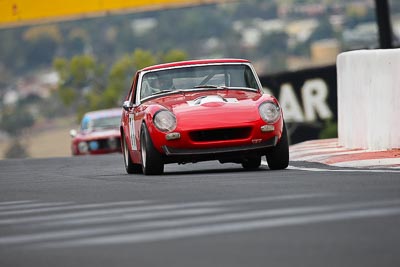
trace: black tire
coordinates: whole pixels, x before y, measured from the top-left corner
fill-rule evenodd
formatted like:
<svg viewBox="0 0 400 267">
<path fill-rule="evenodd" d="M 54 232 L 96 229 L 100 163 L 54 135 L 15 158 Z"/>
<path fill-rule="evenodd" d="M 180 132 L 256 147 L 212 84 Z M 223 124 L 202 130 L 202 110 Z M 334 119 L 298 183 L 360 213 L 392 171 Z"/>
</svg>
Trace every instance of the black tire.
<svg viewBox="0 0 400 267">
<path fill-rule="evenodd" d="M 271 150 L 266 154 L 266 157 L 268 165 L 271 170 L 279 170 L 287 168 L 289 164 L 289 149 L 287 132 L 285 122 L 283 125 L 283 130 L 281 138 L 278 144 Z"/>
<path fill-rule="evenodd" d="M 143 173 L 146 175 L 159 175 L 163 173 L 164 169 L 164 165 L 163 161 L 162 156 L 155 148 L 153 144 L 147 128 L 143 123 L 141 131 L 141 137 L 140 141 L 141 145 L 142 169 Z"/>
<path fill-rule="evenodd" d="M 121 138 L 124 161 L 125 168 L 127 173 L 130 174 L 137 174 L 142 173 L 142 169 L 140 164 L 136 164 L 132 162 L 125 137 L 122 133 Z"/>
<path fill-rule="evenodd" d="M 242 163 L 241 162 L 243 168 L 247 170 L 254 170 L 259 168 L 261 164 L 261 156 L 257 156 L 255 157 L 250 157 L 243 160 Z"/>
</svg>

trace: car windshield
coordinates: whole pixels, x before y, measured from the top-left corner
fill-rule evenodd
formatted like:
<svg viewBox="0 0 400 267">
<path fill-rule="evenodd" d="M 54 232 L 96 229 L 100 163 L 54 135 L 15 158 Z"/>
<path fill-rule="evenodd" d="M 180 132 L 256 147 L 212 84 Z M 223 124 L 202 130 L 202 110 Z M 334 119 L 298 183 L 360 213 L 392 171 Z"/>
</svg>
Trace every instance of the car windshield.
<svg viewBox="0 0 400 267">
<path fill-rule="evenodd" d="M 190 90 L 196 88 L 247 88 L 258 89 L 258 84 L 250 67 L 246 65 L 232 64 L 233 65 L 226 64 L 222 65 L 194 66 L 155 71 L 144 74 L 142 79 L 140 95 L 141 99 L 157 94 L 179 90 Z"/>
<path fill-rule="evenodd" d="M 101 117 L 93 119 L 87 118 L 87 117 L 82 120 L 82 127 L 81 125 L 82 130 L 89 130 L 110 129 L 117 129 L 119 126 L 121 117 L 119 116 L 112 116 L 110 117 Z"/>
</svg>

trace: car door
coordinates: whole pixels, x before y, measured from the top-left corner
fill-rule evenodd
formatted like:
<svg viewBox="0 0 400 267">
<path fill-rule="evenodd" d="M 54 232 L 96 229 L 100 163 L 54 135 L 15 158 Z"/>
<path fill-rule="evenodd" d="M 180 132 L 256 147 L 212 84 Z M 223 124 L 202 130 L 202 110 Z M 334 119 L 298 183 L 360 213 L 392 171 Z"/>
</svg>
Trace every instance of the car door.
<svg viewBox="0 0 400 267">
<path fill-rule="evenodd" d="M 135 121 L 135 117 L 136 111 L 138 107 L 138 103 L 136 103 L 137 81 L 140 73 L 137 73 L 134 78 L 132 83 L 131 88 L 124 102 L 123 107 L 123 114 L 121 124 L 122 124 L 123 132 L 127 145 L 128 145 L 131 157 L 134 163 L 140 163 L 140 155 L 138 151 L 138 138 L 137 129 Z"/>
</svg>

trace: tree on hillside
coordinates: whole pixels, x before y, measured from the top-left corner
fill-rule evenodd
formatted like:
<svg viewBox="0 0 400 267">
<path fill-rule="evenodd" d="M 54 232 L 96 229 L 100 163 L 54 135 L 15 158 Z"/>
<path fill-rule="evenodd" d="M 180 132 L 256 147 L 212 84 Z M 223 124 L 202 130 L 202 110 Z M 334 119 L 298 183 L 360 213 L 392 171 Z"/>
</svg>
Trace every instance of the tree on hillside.
<svg viewBox="0 0 400 267">
<path fill-rule="evenodd" d="M 70 107 L 77 112 L 78 121 L 88 111 L 118 106 L 124 89 L 128 87 L 132 76 L 135 71 L 140 68 L 155 64 L 156 60 L 150 51 L 137 50 L 133 53 L 125 56 L 118 60 L 111 68 L 107 75 L 107 70 L 104 64 L 97 61 L 93 56 L 85 55 L 74 56 L 69 60 L 65 58 L 56 58 L 53 63 L 53 66 L 58 73 L 60 78 L 58 89 L 58 93 L 61 100 L 65 106 Z"/>
<path fill-rule="evenodd" d="M 44 25 L 28 28 L 23 34 L 23 39 L 26 44 L 24 48 L 26 54 L 26 58 L 27 68 L 31 68 L 46 65 L 52 64 L 51 63 L 59 45 L 62 42 L 63 38 L 59 28 L 57 25 Z"/>
<path fill-rule="evenodd" d="M 188 55 L 185 51 L 177 49 L 173 49 L 164 54 L 161 58 L 161 62 L 164 63 L 180 61 L 187 60 L 188 56 Z"/>
<path fill-rule="evenodd" d="M 1 118 L 0 127 L 3 131 L 7 132 L 10 136 L 20 136 L 25 129 L 30 127 L 32 126 L 34 122 L 34 118 L 33 117 L 28 111 L 23 108 L 18 108 L 15 107 L 11 108 L 7 108 L 3 110 Z"/>
<path fill-rule="evenodd" d="M 58 87 L 58 95 L 66 107 L 71 107 L 81 115 L 89 110 L 101 108 L 101 102 L 98 97 L 104 92 L 107 82 L 105 74 L 106 70 L 104 65 L 96 61 L 94 57 L 87 55 L 82 55 L 78 56 L 75 56 L 70 60 L 63 58 L 56 58 L 53 63 L 54 68 L 58 72 L 60 79 Z"/>
<path fill-rule="evenodd" d="M 21 107 L 6 107 L 3 111 L 0 117 L 0 130 L 1 130 L 9 134 L 13 139 L 9 147 L 5 153 L 5 158 L 24 158 L 28 156 L 25 148 L 21 142 L 21 137 L 26 129 L 30 127 L 34 124 L 34 118 L 25 108 Z"/>
<path fill-rule="evenodd" d="M 25 66 L 26 62 L 25 55 L 25 50 L 21 49 L 23 42 L 21 36 L 22 28 L 17 28 L 15 29 L 4 29 L 0 30 L 0 79 L 1 83 L 7 83 L 7 81 L 12 80 L 13 73 L 21 69 Z M 8 77 L 4 77 L 4 72 L 7 71 Z"/>
<path fill-rule="evenodd" d="M 29 155 L 25 147 L 21 142 L 21 141 L 15 138 L 14 138 L 11 143 L 11 144 L 7 150 L 5 151 L 4 156 L 5 158 L 12 159 L 21 158 L 25 158 L 29 157 Z"/>
<path fill-rule="evenodd" d="M 150 51 L 140 49 L 136 49 L 133 53 L 125 55 L 115 62 L 111 68 L 108 81 L 107 87 L 101 97 L 105 107 L 114 107 L 120 105 L 124 94 L 128 89 L 132 81 L 133 76 L 136 70 L 155 64 L 156 60 Z"/>
<path fill-rule="evenodd" d="M 85 53 L 85 50 L 89 50 L 90 48 L 90 37 L 86 30 L 82 28 L 78 27 L 73 27 L 75 28 L 70 29 L 67 35 L 66 39 L 64 43 L 65 50 L 64 54 L 67 56 L 72 56 L 81 54 Z"/>
<path fill-rule="evenodd" d="M 149 50 L 136 49 L 133 53 L 125 55 L 115 62 L 110 69 L 108 73 L 104 65 L 96 60 L 93 56 L 85 55 L 76 56 L 69 60 L 65 58 L 58 58 L 54 61 L 53 65 L 59 75 L 60 79 L 58 89 L 58 93 L 61 100 L 65 106 L 70 107 L 77 112 L 78 122 L 86 111 L 115 107 L 121 105 L 124 96 L 130 87 L 134 73 L 138 70 L 161 62 L 167 62 L 185 60 L 187 56 L 186 52 L 179 50 L 171 50 L 165 53 L 160 54 L 158 59 Z"/>
<path fill-rule="evenodd" d="M 159 61 L 150 51 L 138 49 L 131 54 L 126 55 L 119 59 L 112 67 L 109 74 L 108 84 L 106 89 L 101 97 L 105 107 L 113 107 L 121 104 L 123 98 L 129 89 L 130 85 L 131 85 L 133 76 L 136 70 L 140 69 L 159 63 L 163 63 L 183 60 L 187 59 L 187 55 L 184 51 L 175 49 L 160 55 Z"/>
</svg>

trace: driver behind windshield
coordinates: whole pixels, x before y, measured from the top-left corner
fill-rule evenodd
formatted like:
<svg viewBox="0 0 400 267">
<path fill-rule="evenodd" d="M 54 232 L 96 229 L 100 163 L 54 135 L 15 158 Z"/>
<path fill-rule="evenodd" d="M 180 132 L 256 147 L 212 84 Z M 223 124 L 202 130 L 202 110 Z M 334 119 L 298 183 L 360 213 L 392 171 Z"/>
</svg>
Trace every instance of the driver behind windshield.
<svg viewBox="0 0 400 267">
<path fill-rule="evenodd" d="M 145 98 L 154 94 L 159 93 L 165 90 L 174 90 L 175 88 L 173 84 L 172 78 L 168 75 L 158 76 L 160 75 L 146 75 L 144 79 L 142 84 L 141 93 L 141 98 Z"/>
<path fill-rule="evenodd" d="M 170 90 L 175 89 L 173 85 L 173 82 L 171 77 L 167 76 L 161 76 L 157 78 L 158 87 L 161 91 L 166 90 Z"/>
</svg>

